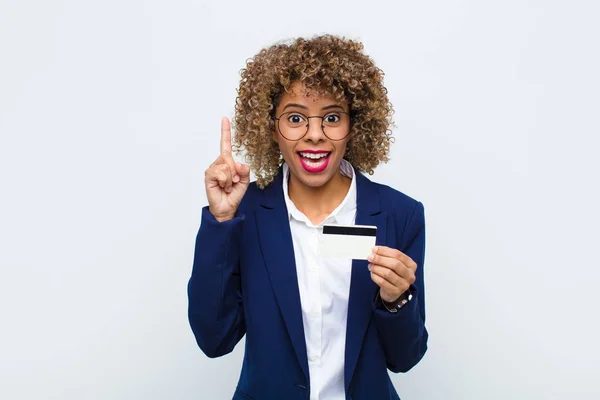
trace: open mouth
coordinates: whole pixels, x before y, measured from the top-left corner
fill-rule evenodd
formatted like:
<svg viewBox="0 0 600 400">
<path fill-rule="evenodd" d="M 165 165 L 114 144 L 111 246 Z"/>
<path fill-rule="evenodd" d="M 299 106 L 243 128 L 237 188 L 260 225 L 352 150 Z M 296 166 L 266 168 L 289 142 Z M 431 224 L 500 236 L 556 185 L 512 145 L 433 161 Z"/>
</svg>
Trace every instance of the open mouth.
<svg viewBox="0 0 600 400">
<path fill-rule="evenodd" d="M 330 158 L 331 152 L 321 151 L 305 151 L 297 153 L 299 157 L 301 163 L 304 169 L 308 172 L 316 173 L 317 172 L 321 172 L 326 169 Z"/>
</svg>

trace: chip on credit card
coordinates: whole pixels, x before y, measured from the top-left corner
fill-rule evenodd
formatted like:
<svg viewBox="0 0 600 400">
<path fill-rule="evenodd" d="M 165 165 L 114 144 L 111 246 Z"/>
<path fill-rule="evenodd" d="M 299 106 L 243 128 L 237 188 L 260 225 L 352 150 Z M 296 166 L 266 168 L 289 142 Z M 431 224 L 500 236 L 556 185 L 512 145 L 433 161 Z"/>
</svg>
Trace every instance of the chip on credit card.
<svg viewBox="0 0 600 400">
<path fill-rule="evenodd" d="M 355 225 L 323 225 L 323 230 L 321 235 L 319 235 L 319 256 L 327 258 L 342 258 L 349 259 L 366 260 L 376 242 L 377 226 Z"/>
</svg>

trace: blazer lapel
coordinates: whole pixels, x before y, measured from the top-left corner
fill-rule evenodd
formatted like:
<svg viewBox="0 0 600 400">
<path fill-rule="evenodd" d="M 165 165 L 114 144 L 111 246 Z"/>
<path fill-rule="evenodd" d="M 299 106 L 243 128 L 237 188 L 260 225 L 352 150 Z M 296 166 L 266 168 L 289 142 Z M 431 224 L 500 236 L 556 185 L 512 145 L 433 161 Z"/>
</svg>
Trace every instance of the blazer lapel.
<svg viewBox="0 0 600 400">
<path fill-rule="evenodd" d="M 307 380 L 309 376 L 307 355 L 296 269 L 295 258 L 288 214 L 283 196 L 282 183 L 282 169 L 279 173 L 272 184 L 263 191 L 264 195 L 257 210 L 256 218 L 258 230 L 258 236 L 262 252 L 276 298 L 296 355 Z"/>
<path fill-rule="evenodd" d="M 346 392 L 347 392 L 358 360 L 364 336 L 372 315 L 372 305 L 378 286 L 372 281 L 367 266 L 369 261 L 363 260 L 353 260 L 352 265 L 348 310 L 345 355 L 345 368 L 344 375 Z M 355 174 L 357 182 L 357 211 L 355 223 L 359 225 L 373 225 L 377 227 L 376 245 L 385 245 L 387 214 L 381 211 L 378 194 L 375 185 L 367 178 L 355 169 Z"/>
</svg>

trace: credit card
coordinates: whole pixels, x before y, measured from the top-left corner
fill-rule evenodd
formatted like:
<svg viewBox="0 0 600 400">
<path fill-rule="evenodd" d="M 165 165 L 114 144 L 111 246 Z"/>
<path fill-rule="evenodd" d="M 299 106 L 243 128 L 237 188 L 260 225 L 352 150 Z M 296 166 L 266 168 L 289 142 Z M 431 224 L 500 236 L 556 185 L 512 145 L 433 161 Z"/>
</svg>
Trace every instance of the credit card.
<svg viewBox="0 0 600 400">
<path fill-rule="evenodd" d="M 318 249 L 320 257 L 331 258 L 342 258 L 349 259 L 366 260 L 376 242 L 377 226 L 353 225 L 323 225 L 323 230 L 321 235 L 319 235 L 319 244 Z"/>
</svg>

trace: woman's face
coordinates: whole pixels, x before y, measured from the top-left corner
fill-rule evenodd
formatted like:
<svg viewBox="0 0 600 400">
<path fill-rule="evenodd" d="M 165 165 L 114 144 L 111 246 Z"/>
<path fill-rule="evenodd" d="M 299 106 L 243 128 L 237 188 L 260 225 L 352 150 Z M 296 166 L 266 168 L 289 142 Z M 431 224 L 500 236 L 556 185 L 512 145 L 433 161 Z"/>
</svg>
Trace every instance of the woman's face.
<svg viewBox="0 0 600 400">
<path fill-rule="evenodd" d="M 318 97 L 315 93 L 307 97 L 303 83 L 295 81 L 291 86 L 291 92 L 282 94 L 274 116 L 281 118 L 276 123 L 276 128 L 273 137 L 278 143 L 283 158 L 290 168 L 290 173 L 302 183 L 311 187 L 320 187 L 327 183 L 339 170 L 340 163 L 344 156 L 346 146 L 350 138 L 348 134 L 350 129 L 349 110 L 346 102 L 340 104 L 331 96 Z M 323 130 L 322 125 L 329 136 L 335 139 L 345 136 L 342 140 L 332 140 L 325 135 Z M 307 133 L 299 140 L 290 140 L 301 136 L 303 132 Z M 313 117 L 325 117 L 325 120 Z"/>
</svg>

